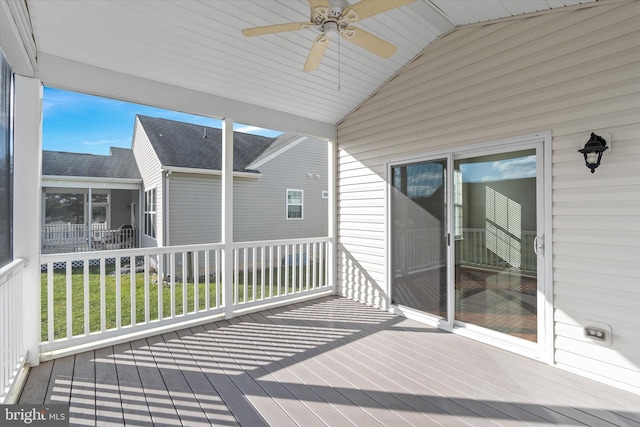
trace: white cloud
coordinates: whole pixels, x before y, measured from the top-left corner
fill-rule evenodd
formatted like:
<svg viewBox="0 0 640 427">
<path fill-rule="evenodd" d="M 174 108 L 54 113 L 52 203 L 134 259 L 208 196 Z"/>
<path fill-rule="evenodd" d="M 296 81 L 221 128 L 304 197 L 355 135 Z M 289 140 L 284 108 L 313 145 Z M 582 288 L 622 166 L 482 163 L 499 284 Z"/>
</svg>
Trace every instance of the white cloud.
<svg viewBox="0 0 640 427">
<path fill-rule="evenodd" d="M 483 178 L 483 181 L 499 179 L 515 179 L 535 177 L 536 175 L 536 156 L 528 156 L 519 158 L 506 160 L 497 161 L 492 164 L 492 170 L 498 174 L 499 178 L 488 176 Z"/>
</svg>

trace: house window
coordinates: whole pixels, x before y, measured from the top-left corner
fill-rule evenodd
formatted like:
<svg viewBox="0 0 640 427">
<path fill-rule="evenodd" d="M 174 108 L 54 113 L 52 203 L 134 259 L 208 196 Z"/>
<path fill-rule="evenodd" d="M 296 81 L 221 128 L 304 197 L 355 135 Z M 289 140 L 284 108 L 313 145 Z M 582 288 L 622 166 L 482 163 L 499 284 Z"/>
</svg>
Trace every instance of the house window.
<svg viewBox="0 0 640 427">
<path fill-rule="evenodd" d="M 296 190 L 286 189 L 286 205 L 287 209 L 286 214 L 287 216 L 287 220 L 296 220 L 303 219 L 303 190 Z"/>
<path fill-rule="evenodd" d="M 13 145 L 12 136 L 13 124 L 11 119 L 12 115 L 11 111 L 12 105 L 12 73 L 9 64 L 1 50 L 0 52 L 0 267 L 5 265 L 11 262 L 13 258 L 12 236 L 13 226 L 12 222 L 13 202 L 13 196 L 12 192 L 13 180 Z"/>
<path fill-rule="evenodd" d="M 93 224 L 104 224 L 105 228 L 109 228 L 110 224 L 110 194 L 100 194 L 92 193 L 92 201 L 91 205 L 92 209 L 92 214 L 91 216 Z"/>
<path fill-rule="evenodd" d="M 157 208 L 156 199 L 156 188 L 146 191 L 145 192 L 145 198 L 144 221 L 144 234 L 155 239 L 156 235 L 156 206 Z"/>
</svg>

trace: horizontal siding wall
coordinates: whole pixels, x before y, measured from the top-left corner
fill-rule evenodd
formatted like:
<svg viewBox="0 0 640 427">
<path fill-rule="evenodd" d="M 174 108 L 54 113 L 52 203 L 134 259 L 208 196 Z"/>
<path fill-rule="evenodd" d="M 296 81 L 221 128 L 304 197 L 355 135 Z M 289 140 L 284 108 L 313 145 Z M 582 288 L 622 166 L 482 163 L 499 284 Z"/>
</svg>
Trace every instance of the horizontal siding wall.
<svg viewBox="0 0 640 427">
<path fill-rule="evenodd" d="M 142 205 L 140 209 L 142 216 L 139 221 L 142 231 L 142 247 L 154 247 L 163 245 L 163 233 L 164 229 L 162 212 L 164 207 L 163 200 L 163 175 L 160 162 L 144 130 L 137 119 L 136 120 L 132 148 L 139 171 L 143 180 L 143 184 Z M 144 235 L 144 191 L 156 188 L 157 205 L 156 228 L 156 240 Z"/>
<path fill-rule="evenodd" d="M 167 179 L 167 185 L 169 193 L 168 213 L 169 245 L 180 245 L 204 243 L 216 243 L 221 241 L 221 179 L 217 176 L 212 176 L 189 174 L 173 173 Z"/>
<path fill-rule="evenodd" d="M 328 235 L 328 198 L 322 198 L 322 191 L 328 191 L 328 148 L 326 143 L 311 140 L 296 145 L 258 168 L 263 175 L 258 179 L 244 178 L 234 178 L 234 241 L 278 240 L 294 238 L 323 237 Z M 171 245 L 220 242 L 221 238 L 221 180 L 219 176 L 173 173 L 166 179 L 169 190 L 169 239 Z M 286 220 L 286 189 L 304 190 L 303 220 Z"/>
<path fill-rule="evenodd" d="M 234 241 L 267 240 L 312 237 L 323 237 L 328 235 L 328 198 L 322 198 L 322 191 L 328 191 L 328 143 L 312 139 L 300 142 L 258 168 L 263 176 L 257 180 L 234 180 Z M 303 220 L 286 220 L 286 193 L 287 189 L 303 190 Z"/>
<path fill-rule="evenodd" d="M 553 241 L 556 362 L 563 367 L 637 391 L 640 375 L 640 199 L 640 2 L 603 1 L 596 4 L 564 9 L 550 13 L 461 28 L 439 39 L 338 125 L 338 286 L 341 294 L 382 307 L 386 306 L 385 169 L 388 161 L 444 149 L 550 130 L 553 138 Z M 594 175 L 590 174 L 577 150 L 591 131 L 611 133 L 614 146 Z M 610 324 L 614 338 L 611 347 L 601 347 L 584 341 L 581 325 L 587 320 Z"/>
</svg>

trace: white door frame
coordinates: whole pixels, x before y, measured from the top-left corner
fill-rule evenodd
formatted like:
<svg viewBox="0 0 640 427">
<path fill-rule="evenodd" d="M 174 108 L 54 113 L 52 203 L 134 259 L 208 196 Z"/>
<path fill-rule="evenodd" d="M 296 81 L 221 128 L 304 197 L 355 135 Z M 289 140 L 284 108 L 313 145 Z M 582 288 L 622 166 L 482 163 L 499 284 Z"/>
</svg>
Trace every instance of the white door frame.
<svg viewBox="0 0 640 427">
<path fill-rule="evenodd" d="M 386 258 L 385 262 L 387 305 L 392 312 L 465 336 L 523 355 L 553 364 L 554 332 L 553 309 L 552 216 L 551 202 L 552 198 L 551 143 L 552 139 L 551 132 L 547 131 L 452 148 L 428 152 L 423 155 L 392 159 L 387 162 L 385 171 L 387 186 L 385 201 L 386 217 L 385 221 L 386 241 Z M 496 150 L 515 151 L 521 148 L 532 148 L 538 146 L 542 147 L 537 152 L 537 189 L 542 193 L 538 200 L 542 204 L 538 208 L 538 253 L 542 256 L 538 256 L 538 343 L 530 343 L 472 325 L 461 325 L 455 322 L 452 296 L 454 291 L 453 271 L 455 260 L 454 244 L 449 245 L 448 250 L 448 319 L 443 319 L 409 308 L 391 304 L 393 291 L 391 285 L 393 275 L 391 269 L 392 250 L 391 245 L 391 168 L 403 164 L 447 158 L 450 165 L 447 175 L 448 184 L 453 182 L 453 158 L 462 155 L 467 157 L 489 153 Z M 453 192 L 447 188 L 447 216 L 453 218 Z M 449 221 L 449 233 L 453 235 L 453 222 Z"/>
</svg>

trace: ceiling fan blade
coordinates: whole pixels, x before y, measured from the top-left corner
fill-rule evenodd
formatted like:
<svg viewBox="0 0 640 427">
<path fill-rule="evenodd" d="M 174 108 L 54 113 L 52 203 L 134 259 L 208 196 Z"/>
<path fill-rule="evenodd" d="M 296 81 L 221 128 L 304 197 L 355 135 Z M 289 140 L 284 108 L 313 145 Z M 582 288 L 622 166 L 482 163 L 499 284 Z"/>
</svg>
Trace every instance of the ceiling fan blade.
<svg viewBox="0 0 640 427">
<path fill-rule="evenodd" d="M 348 16 L 351 22 L 355 22 L 408 4 L 413 2 L 416 0 L 363 0 L 348 7 L 343 10 L 343 16 Z"/>
<path fill-rule="evenodd" d="M 297 23 L 292 23 L 280 24 L 257 27 L 249 28 L 242 30 L 243 35 L 248 37 L 265 35 L 270 34 L 285 32 L 295 31 L 311 27 L 314 25 L 310 22 L 299 22 Z"/>
<path fill-rule="evenodd" d="M 326 35 L 322 34 L 315 39 L 303 69 L 306 72 L 314 71 L 318 68 L 327 48 L 328 44 L 330 40 Z"/>
<path fill-rule="evenodd" d="M 340 35 L 345 39 L 384 58 L 389 58 L 396 52 L 397 48 L 396 46 L 362 29 L 351 26 L 345 29 Z"/>
<path fill-rule="evenodd" d="M 328 0 L 308 0 L 308 4 L 309 3 L 312 10 L 318 7 L 325 7 L 330 9 L 331 7 Z"/>
</svg>

